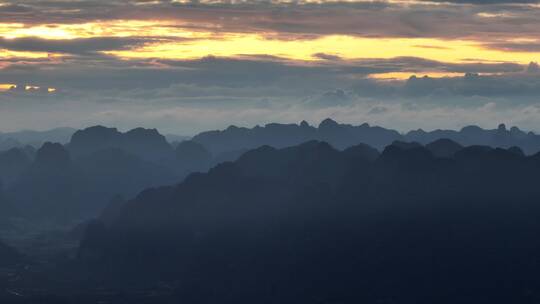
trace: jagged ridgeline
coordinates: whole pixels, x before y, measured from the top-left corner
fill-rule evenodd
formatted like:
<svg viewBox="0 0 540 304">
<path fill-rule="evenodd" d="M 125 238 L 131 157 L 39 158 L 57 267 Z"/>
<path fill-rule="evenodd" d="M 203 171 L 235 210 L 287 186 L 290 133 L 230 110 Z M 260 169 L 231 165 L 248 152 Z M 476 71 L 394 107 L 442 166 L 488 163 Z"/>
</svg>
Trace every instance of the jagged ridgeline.
<svg viewBox="0 0 540 304">
<path fill-rule="evenodd" d="M 0 246 L 0 283 L 8 286 L 6 298 L 30 295 L 19 303 L 30 303 L 44 294 L 68 303 L 82 300 L 139 302 L 143 294 L 157 301 L 199 303 L 536 303 L 540 298 L 539 262 L 540 250 L 540 187 L 536 186 L 540 169 L 539 136 L 502 125 L 491 131 L 472 126 L 456 131 L 413 131 L 405 134 L 379 127 L 345 125 L 326 119 L 317 127 L 306 124 L 273 124 L 252 128 L 230 127 L 224 130 L 204 132 L 188 140 L 173 143 L 155 130 L 138 128 L 126 132 L 99 126 L 76 131 L 66 143 L 45 142 L 36 149 L 26 145 L 0 152 L 0 240 L 11 246 Z M 109 298 L 109 294 L 128 293 L 127 298 Z M 5 292 L 0 290 L 0 303 Z"/>
<path fill-rule="evenodd" d="M 299 144 L 311 140 L 325 141 L 338 149 L 343 149 L 360 143 L 364 143 L 381 150 L 395 141 L 417 142 L 423 144 L 427 144 L 438 139 L 450 139 L 464 146 L 477 145 L 483 145 L 508 148 L 514 146 L 520 147 L 525 153 L 532 154 L 540 151 L 540 137 L 532 132 L 525 132 L 515 127 L 511 127 L 509 131 L 504 124 L 499 125 L 497 129 L 483 129 L 477 126 L 467 126 L 458 131 L 452 130 L 436 130 L 427 132 L 420 129 L 403 134 L 393 130 L 371 125 L 365 123 L 357 126 L 346 124 L 340 124 L 330 119 L 325 119 L 317 127 L 311 126 L 305 121 L 299 124 L 268 124 L 263 127 L 257 126 L 253 128 L 243 128 L 232 126 L 222 131 L 215 131 L 203 132 L 193 137 L 193 141 L 204 144 L 213 154 L 249 148 L 256 148 L 262 145 L 268 145 L 279 148 Z"/>
<path fill-rule="evenodd" d="M 438 130 L 430 132 L 420 130 L 401 135 L 398 131 L 363 124 L 358 126 L 340 124 L 330 119 L 324 119 L 317 128 L 304 121 L 299 124 L 268 124 L 264 127 L 244 128 L 232 126 L 224 130 L 203 132 L 188 140 L 171 143 L 155 129 L 138 128 L 125 132 L 112 128 L 97 126 L 77 131 L 65 128 L 42 132 L 25 132 L 2 134 L 7 139 L 15 138 L 24 143 L 38 142 L 48 139 L 65 140 L 64 144 L 45 143 L 36 149 L 29 145 L 14 147 L 0 153 L 0 176 L 7 202 L 2 208 L 9 214 L 20 216 L 53 218 L 57 220 L 86 219 L 97 215 L 112 198 L 118 195 L 128 198 L 149 187 L 178 183 L 191 172 L 203 172 L 222 162 L 236 160 L 246 151 L 265 145 L 280 148 L 297 145 L 310 140 L 322 140 L 341 150 L 362 142 L 380 150 L 395 141 L 411 141 L 427 144 L 438 139 L 452 140 L 458 146 L 448 147 L 447 151 L 455 151 L 459 146 L 486 145 L 494 147 L 519 147 L 527 154 L 535 153 L 540 147 L 540 137 L 532 133 L 526 133 L 514 127 L 509 130 L 502 124 L 498 129 L 488 130 L 473 126 L 466 127 L 459 131 Z M 445 151 L 433 151 L 437 157 Z M 70 139 L 66 140 L 67 134 L 72 134 Z"/>
<path fill-rule="evenodd" d="M 418 143 L 396 142 L 381 152 L 362 143 L 340 151 L 325 142 L 312 141 L 296 146 L 281 149 L 265 146 L 247 152 L 236 161 L 220 164 L 206 173 L 192 174 L 181 184 L 145 190 L 106 217 L 89 225 L 78 253 L 79 261 L 113 282 L 156 281 L 176 282 L 174 297 L 186 301 L 233 303 L 261 302 L 274 303 L 505 303 L 512 301 L 529 304 L 540 296 L 539 264 L 540 192 L 536 178 L 540 169 L 540 153 L 528 157 L 518 148 L 503 149 L 477 145 L 465 147 L 445 138 L 424 146 Z"/>
</svg>

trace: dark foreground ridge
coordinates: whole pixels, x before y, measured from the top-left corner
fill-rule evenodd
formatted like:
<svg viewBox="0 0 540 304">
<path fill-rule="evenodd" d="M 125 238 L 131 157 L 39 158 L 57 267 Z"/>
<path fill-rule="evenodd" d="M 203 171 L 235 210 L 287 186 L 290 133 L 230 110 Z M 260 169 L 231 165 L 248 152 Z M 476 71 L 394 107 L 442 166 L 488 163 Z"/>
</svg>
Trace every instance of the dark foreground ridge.
<svg viewBox="0 0 540 304">
<path fill-rule="evenodd" d="M 36 149 L 29 146 L 14 148 L 0 153 L 0 303 L 396 303 L 537 303 L 540 299 L 539 267 L 540 195 L 537 179 L 540 168 L 540 153 L 535 153 L 539 136 L 503 126 L 491 131 L 469 126 L 459 131 L 411 132 L 407 134 L 368 125 L 349 126 L 327 119 L 317 128 L 304 123 L 287 125 L 275 124 L 249 129 L 232 127 L 222 131 L 203 133 L 180 143 L 170 143 L 155 130 L 141 128 L 126 132 L 99 126 L 77 131 L 66 144 L 48 142 Z"/>
<path fill-rule="evenodd" d="M 78 260 L 97 277 L 117 285 L 158 282 L 168 282 L 173 290 L 169 297 L 191 303 L 534 303 L 540 299 L 539 271 L 540 193 L 536 178 L 540 169 L 540 154 L 525 156 L 519 148 L 506 149 L 475 146 L 458 149 L 456 143 L 441 140 L 427 146 L 401 142 L 386 147 L 381 154 L 367 145 L 358 145 L 340 152 L 325 142 L 312 141 L 282 150 L 264 146 L 244 154 L 238 161 L 221 164 L 204 174 L 193 174 L 179 185 L 146 190 L 125 205 L 112 221 L 95 221 L 89 227 L 79 249 Z"/>
</svg>

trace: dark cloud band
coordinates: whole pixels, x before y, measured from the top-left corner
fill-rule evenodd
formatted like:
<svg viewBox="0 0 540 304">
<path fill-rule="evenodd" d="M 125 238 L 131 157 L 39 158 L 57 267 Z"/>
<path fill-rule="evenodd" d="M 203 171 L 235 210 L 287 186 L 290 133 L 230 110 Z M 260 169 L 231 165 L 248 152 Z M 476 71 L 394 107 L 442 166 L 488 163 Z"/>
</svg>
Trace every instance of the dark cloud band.
<svg viewBox="0 0 540 304">
<path fill-rule="evenodd" d="M 269 33 L 281 39 L 311 38 L 323 35 L 338 34 L 368 37 L 424 37 L 474 39 L 481 40 L 499 38 L 509 38 L 517 36 L 536 37 L 540 36 L 540 8 L 531 4 L 539 2 L 531 0 L 460 0 L 412 2 L 411 4 L 394 3 L 382 1 L 372 2 L 335 2 L 303 4 L 292 2 L 278 4 L 271 1 L 258 1 L 234 3 L 229 1 L 207 4 L 198 1 L 190 3 L 173 3 L 169 1 L 135 1 L 123 0 L 101 1 L 32 1 L 24 0 L 10 2 L 0 7 L 0 19 L 4 22 L 12 22 L 29 24 L 94 22 L 108 20 L 161 20 L 181 23 L 191 30 L 199 30 L 220 32 L 257 33 Z"/>
<path fill-rule="evenodd" d="M 123 50 L 141 46 L 152 41 L 152 39 L 147 39 L 143 37 L 139 38 L 102 37 L 97 38 L 71 39 L 46 39 L 35 37 L 26 37 L 24 38 L 8 39 L 0 38 L 0 48 L 15 51 L 46 52 L 51 53 L 62 53 L 82 55 L 95 53 L 100 51 Z"/>
</svg>

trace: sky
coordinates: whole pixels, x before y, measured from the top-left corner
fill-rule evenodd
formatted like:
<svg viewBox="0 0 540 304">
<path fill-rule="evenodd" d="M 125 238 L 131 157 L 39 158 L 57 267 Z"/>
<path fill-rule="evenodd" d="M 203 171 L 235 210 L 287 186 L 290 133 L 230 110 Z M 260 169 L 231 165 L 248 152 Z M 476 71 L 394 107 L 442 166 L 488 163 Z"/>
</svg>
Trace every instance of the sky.
<svg viewBox="0 0 540 304">
<path fill-rule="evenodd" d="M 540 132 L 540 26 L 540 0 L 361 1 L 261 1 L 97 0 L 0 0 L 0 132 L 27 129 L 48 129 L 65 125 L 78 128 L 99 124 L 126 129 L 142 126 L 156 128 L 165 133 L 192 135 L 203 130 L 224 128 L 229 125 L 251 126 L 273 122 L 299 122 L 303 119 L 315 125 L 327 116 L 344 123 L 361 124 L 365 122 L 403 131 L 421 128 L 425 130 L 444 128 L 456 129 L 472 124 L 494 129 L 500 123 Z"/>
</svg>

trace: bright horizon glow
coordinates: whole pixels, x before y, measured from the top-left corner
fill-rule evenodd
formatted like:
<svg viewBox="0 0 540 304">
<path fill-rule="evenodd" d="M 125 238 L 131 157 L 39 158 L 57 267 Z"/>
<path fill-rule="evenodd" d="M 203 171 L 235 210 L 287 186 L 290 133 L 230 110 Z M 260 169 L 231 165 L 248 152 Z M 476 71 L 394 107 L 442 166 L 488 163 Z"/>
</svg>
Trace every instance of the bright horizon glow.
<svg viewBox="0 0 540 304">
<path fill-rule="evenodd" d="M 432 78 L 443 78 L 460 77 L 464 75 L 464 73 L 450 72 L 432 72 L 426 71 L 428 72 L 393 72 L 385 73 L 369 74 L 369 78 L 381 80 L 406 80 L 414 76 L 420 78 L 426 76 Z"/>
<path fill-rule="evenodd" d="M 540 53 L 526 52 L 515 52 L 487 49 L 478 42 L 459 40 L 448 40 L 421 38 L 368 38 L 334 35 L 308 40 L 289 40 L 267 39 L 262 35 L 254 34 L 230 34 L 218 39 L 205 39 L 189 41 L 180 43 L 166 42 L 148 45 L 138 49 L 121 51 L 109 51 L 104 53 L 128 59 L 133 58 L 191 59 L 201 58 L 206 56 L 233 57 L 241 55 L 269 55 L 293 60 L 308 61 L 320 60 L 312 55 L 319 53 L 324 53 L 338 56 L 345 60 L 358 59 L 374 59 L 381 58 L 386 59 L 400 57 L 420 57 L 426 59 L 452 63 L 464 63 L 475 57 L 478 61 L 493 62 L 509 62 L 526 64 L 540 57 Z"/>
<path fill-rule="evenodd" d="M 43 88 L 39 86 L 35 85 L 24 85 L 24 91 L 41 90 L 41 89 L 45 90 L 49 93 L 53 93 L 57 91 L 57 89 L 52 87 Z M 4 92 L 16 89 L 17 88 L 17 84 L 9 83 L 0 83 L 0 92 Z"/>
<path fill-rule="evenodd" d="M 416 57 L 450 63 L 464 63 L 471 59 L 488 62 L 509 62 L 526 64 L 540 57 L 540 52 L 524 52 L 489 49 L 479 41 L 465 40 L 449 40 L 430 38 L 370 38 L 342 35 L 328 35 L 313 39 L 284 39 L 272 33 L 259 34 L 239 33 L 217 33 L 210 31 L 195 31 L 183 28 L 181 23 L 164 21 L 119 20 L 97 23 L 65 24 L 48 24 L 29 27 L 19 23 L 0 23 L 0 35 L 6 39 L 37 37 L 43 39 L 67 39 L 109 37 L 155 37 L 155 40 L 133 49 L 107 51 L 103 53 L 125 59 L 159 58 L 164 59 L 198 59 L 206 56 L 233 57 L 244 55 L 269 55 L 286 59 L 310 62 L 320 60 L 312 55 L 319 53 L 324 53 L 338 56 L 345 60 L 405 57 Z M 48 53 L 38 52 L 17 52 L 0 49 L 0 56 L 13 58 L 17 57 L 40 58 L 47 57 Z M 521 41 L 531 41 L 524 37 Z M 520 41 L 519 37 L 514 41 Z"/>
<path fill-rule="evenodd" d="M 6 84 L 0 83 L 0 91 L 7 91 L 17 86 L 15 85 L 17 84 Z"/>
</svg>

